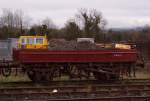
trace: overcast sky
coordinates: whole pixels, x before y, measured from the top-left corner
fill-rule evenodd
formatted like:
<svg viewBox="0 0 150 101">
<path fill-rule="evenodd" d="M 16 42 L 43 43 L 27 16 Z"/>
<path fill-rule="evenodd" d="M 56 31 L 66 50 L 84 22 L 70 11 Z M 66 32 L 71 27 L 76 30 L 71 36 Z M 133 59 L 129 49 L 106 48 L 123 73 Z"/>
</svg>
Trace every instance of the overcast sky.
<svg viewBox="0 0 150 101">
<path fill-rule="evenodd" d="M 107 21 L 107 27 L 115 28 L 129 27 L 133 27 L 142 26 L 146 24 L 150 24 L 150 0 L 0 0 L 0 9 L 6 8 L 16 10 L 16 9 L 20 9 L 25 12 L 24 13 L 32 18 L 32 22 L 35 22 L 43 19 L 46 17 L 50 17 L 56 25 L 62 27 L 68 19 L 73 18 L 80 8 L 89 8 L 87 9 L 93 8 L 97 9 L 97 10 L 102 12 L 103 16 Z"/>
</svg>

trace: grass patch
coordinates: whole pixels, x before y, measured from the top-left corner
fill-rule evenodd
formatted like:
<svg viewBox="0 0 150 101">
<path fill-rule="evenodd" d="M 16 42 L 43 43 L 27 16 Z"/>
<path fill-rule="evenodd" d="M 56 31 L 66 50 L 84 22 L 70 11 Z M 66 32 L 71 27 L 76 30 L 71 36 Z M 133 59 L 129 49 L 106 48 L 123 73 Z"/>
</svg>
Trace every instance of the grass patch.
<svg viewBox="0 0 150 101">
<path fill-rule="evenodd" d="M 10 76 L 8 77 L 0 76 L 0 83 L 7 82 L 21 82 L 30 81 L 28 77 L 26 76 L 19 75 L 17 76 Z"/>
<path fill-rule="evenodd" d="M 150 79 L 150 72 L 148 71 L 137 71 L 136 74 L 136 78 L 143 79 Z"/>
</svg>

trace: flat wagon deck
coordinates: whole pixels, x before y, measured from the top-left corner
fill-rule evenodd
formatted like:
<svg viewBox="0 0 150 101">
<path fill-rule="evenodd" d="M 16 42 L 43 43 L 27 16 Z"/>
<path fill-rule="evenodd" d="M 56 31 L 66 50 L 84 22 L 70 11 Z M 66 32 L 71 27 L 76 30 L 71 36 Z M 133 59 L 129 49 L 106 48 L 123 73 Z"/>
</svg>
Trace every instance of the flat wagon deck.
<svg viewBox="0 0 150 101">
<path fill-rule="evenodd" d="M 30 49 L 24 50 L 26 49 L 20 49 L 18 50 L 14 50 L 13 55 L 15 61 L 19 61 L 24 63 L 28 63 L 32 62 L 36 63 L 36 62 L 40 63 L 38 62 L 46 63 L 46 62 L 50 63 L 54 62 L 57 63 L 70 62 L 77 63 L 94 62 L 102 63 L 115 62 L 123 62 L 121 63 L 128 62 L 136 62 L 137 60 L 137 51 L 133 49 L 128 50 L 126 49 L 121 49 L 103 50 L 87 50 L 83 51 L 79 50 L 71 51 L 56 51 L 41 49 L 36 50 L 34 49 L 28 50 Z"/>
</svg>

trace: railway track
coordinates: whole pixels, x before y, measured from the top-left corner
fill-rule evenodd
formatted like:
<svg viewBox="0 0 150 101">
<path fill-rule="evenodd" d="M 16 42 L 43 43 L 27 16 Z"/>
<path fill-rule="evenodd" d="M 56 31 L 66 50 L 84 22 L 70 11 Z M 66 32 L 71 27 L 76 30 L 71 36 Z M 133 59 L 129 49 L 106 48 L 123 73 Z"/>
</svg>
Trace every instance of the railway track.
<svg viewBox="0 0 150 101">
<path fill-rule="evenodd" d="M 87 84 L 87 82 L 83 81 L 77 82 L 80 84 L 73 84 L 74 81 L 72 81 L 70 85 L 66 83 L 66 80 L 63 85 L 62 83 L 64 81 L 55 81 L 50 84 L 50 83 L 44 84 L 46 85 L 38 84 L 34 84 L 27 86 L 22 85 L 18 86 L 20 84 L 19 83 L 15 86 L 6 86 L 4 87 L 0 86 L 0 96 L 1 100 L 0 101 L 150 101 L 150 80 L 146 79 L 144 80 L 140 79 L 142 80 L 127 80 L 123 82 L 125 83 L 117 83 L 109 84 L 105 83 L 101 84 L 96 83 L 94 84 L 92 83 L 96 81 L 91 81 L 91 83 Z M 53 83 L 59 83 L 57 82 L 61 82 L 60 84 L 56 84 L 56 85 Z M 142 83 L 145 81 L 147 83 Z M 27 82 L 30 83 L 32 82 Z"/>
<path fill-rule="evenodd" d="M 35 101 L 39 100 L 48 101 L 73 101 L 71 100 L 80 101 L 84 100 L 88 101 L 95 101 L 95 100 L 97 101 L 101 99 L 102 101 L 102 99 L 107 101 L 111 100 L 112 101 L 116 101 L 118 98 L 118 101 L 122 101 L 120 100 L 126 101 L 130 101 L 132 98 L 132 101 L 147 101 L 144 99 L 148 99 L 146 100 L 149 101 L 150 99 L 150 95 L 149 97 L 150 91 L 150 90 L 130 90 L 129 92 L 123 91 L 98 91 L 88 92 L 84 91 L 76 92 L 59 92 L 55 93 L 45 92 L 39 92 L 35 93 L 31 92 L 25 93 L 19 93 L 5 94 L 7 93 L 3 94 L 0 94 L 1 99 L 6 98 L 13 98 L 9 101 Z M 18 99 L 22 99 L 23 100 L 18 100 Z M 140 98 L 141 100 L 137 99 Z"/>
<path fill-rule="evenodd" d="M 26 81 L 16 82 L 0 82 L 0 88 L 5 87 L 10 87 L 8 86 L 15 87 L 21 87 L 19 86 L 23 87 L 22 86 L 26 87 L 27 85 L 27 87 L 32 86 L 30 87 L 35 86 L 47 86 L 52 85 L 50 86 L 55 85 L 59 85 L 57 86 L 62 85 L 85 85 L 85 81 L 87 85 L 88 84 L 94 85 L 99 84 L 111 84 L 109 83 L 118 84 L 150 84 L 150 79 L 122 79 L 124 80 L 114 81 L 105 82 L 94 80 L 61 80 L 57 81 L 59 80 L 48 82 L 42 82 L 34 83 L 30 81 L 24 82 Z"/>
<path fill-rule="evenodd" d="M 118 96 L 120 97 L 102 97 L 88 98 L 78 98 L 64 99 L 59 100 L 61 99 L 55 99 L 41 100 L 24 100 L 27 101 L 149 101 L 150 97 L 150 96 L 124 96 L 126 97 L 122 96 Z"/>
</svg>

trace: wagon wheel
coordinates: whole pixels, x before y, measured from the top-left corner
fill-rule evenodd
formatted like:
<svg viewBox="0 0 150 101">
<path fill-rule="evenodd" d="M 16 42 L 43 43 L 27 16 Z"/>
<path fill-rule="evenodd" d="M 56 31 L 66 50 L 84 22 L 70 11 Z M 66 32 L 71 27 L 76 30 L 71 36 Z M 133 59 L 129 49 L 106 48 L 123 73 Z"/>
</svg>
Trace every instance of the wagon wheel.
<svg viewBox="0 0 150 101">
<path fill-rule="evenodd" d="M 118 80 L 119 79 L 119 75 L 115 74 L 104 73 L 94 72 L 93 73 L 93 74 L 95 78 L 96 79 L 102 81 L 109 81 L 112 80 L 110 81 L 114 80 Z"/>
<path fill-rule="evenodd" d="M 44 78 L 42 74 L 42 72 L 40 72 L 37 70 L 32 70 L 32 69 L 27 72 L 29 78 L 34 82 L 41 82 L 45 80 L 46 79 L 42 79 Z"/>
<path fill-rule="evenodd" d="M 38 81 L 42 82 L 46 82 L 54 80 L 53 79 L 53 78 L 58 76 L 59 69 L 58 68 L 54 66 L 55 67 L 49 67 L 51 68 L 40 70 L 39 68 L 39 72 L 37 74 L 38 78 L 37 76 Z"/>
<path fill-rule="evenodd" d="M 35 72 L 35 81 L 38 82 L 42 82 L 43 81 L 42 72 L 41 72 L 37 70 Z"/>
<path fill-rule="evenodd" d="M 35 71 L 31 69 L 27 71 L 27 74 L 29 78 L 33 81 L 36 81 L 35 75 Z"/>
<path fill-rule="evenodd" d="M 42 82 L 49 81 L 53 80 L 53 73 L 55 72 L 48 70 L 36 69 L 32 70 L 34 69 L 31 69 L 27 71 L 27 74 L 30 79 L 35 82 Z"/>
<path fill-rule="evenodd" d="M 11 68 L 9 67 L 5 67 L 7 68 L 2 68 L 2 75 L 6 77 L 10 76 L 11 74 Z"/>
<path fill-rule="evenodd" d="M 68 69 L 70 79 L 75 78 L 80 78 L 81 80 L 81 76 L 82 72 L 76 65 L 70 65 Z"/>
<path fill-rule="evenodd" d="M 95 78 L 96 79 L 101 81 L 105 81 L 108 80 L 107 75 L 102 73 L 97 72 L 93 72 L 93 74 Z"/>
<path fill-rule="evenodd" d="M 52 81 L 54 76 L 54 70 L 50 69 L 51 70 L 46 70 L 43 72 L 42 73 L 41 77 L 41 81 L 45 82 L 46 81 Z"/>
<path fill-rule="evenodd" d="M 119 74 L 112 74 L 111 76 L 110 74 L 110 79 L 113 80 L 119 80 L 120 76 Z"/>
</svg>

